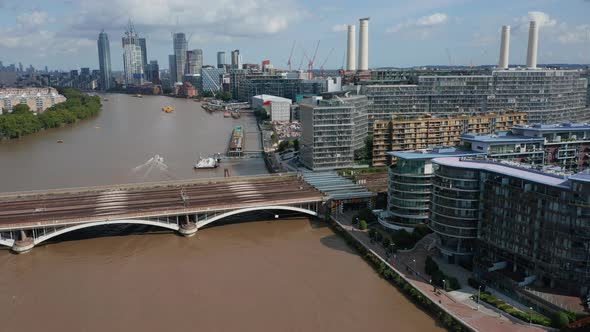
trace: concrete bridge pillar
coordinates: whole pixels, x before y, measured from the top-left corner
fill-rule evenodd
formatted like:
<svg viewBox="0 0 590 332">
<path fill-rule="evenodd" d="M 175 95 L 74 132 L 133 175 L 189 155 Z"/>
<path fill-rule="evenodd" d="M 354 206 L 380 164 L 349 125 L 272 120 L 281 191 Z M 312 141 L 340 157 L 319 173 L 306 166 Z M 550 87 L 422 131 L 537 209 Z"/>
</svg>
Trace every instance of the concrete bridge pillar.
<svg viewBox="0 0 590 332">
<path fill-rule="evenodd" d="M 186 237 L 190 237 L 195 235 L 198 230 L 196 223 L 190 221 L 180 225 L 179 232 L 182 235 Z"/>
<path fill-rule="evenodd" d="M 31 250 L 34 246 L 34 240 L 31 238 L 29 238 L 24 230 L 20 230 L 20 239 L 15 241 L 11 249 L 15 253 L 19 254 L 27 252 Z"/>
</svg>

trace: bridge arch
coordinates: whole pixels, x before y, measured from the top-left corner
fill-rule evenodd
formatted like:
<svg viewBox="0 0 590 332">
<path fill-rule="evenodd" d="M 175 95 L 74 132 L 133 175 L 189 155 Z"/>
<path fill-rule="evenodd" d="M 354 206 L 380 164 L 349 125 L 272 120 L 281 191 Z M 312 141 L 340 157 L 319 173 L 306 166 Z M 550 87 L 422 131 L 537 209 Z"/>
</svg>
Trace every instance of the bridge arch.
<svg viewBox="0 0 590 332">
<path fill-rule="evenodd" d="M 107 225 L 118 224 L 132 224 L 153 226 L 165 228 L 173 230 L 178 231 L 180 227 L 176 224 L 145 220 L 137 219 L 123 219 L 121 220 L 115 220 L 96 222 L 87 223 L 66 227 L 45 235 L 39 236 L 34 239 L 34 244 L 37 245 L 50 239 L 57 236 L 77 230 L 91 227 Z"/>
<path fill-rule="evenodd" d="M 290 206 L 261 206 L 257 207 L 253 207 L 245 208 L 234 210 L 209 218 L 205 220 L 199 221 L 196 224 L 199 229 L 207 225 L 216 221 L 230 216 L 247 212 L 255 211 L 268 210 L 279 210 L 299 212 L 313 216 L 318 216 L 318 213 L 314 211 L 308 209 Z"/>
</svg>

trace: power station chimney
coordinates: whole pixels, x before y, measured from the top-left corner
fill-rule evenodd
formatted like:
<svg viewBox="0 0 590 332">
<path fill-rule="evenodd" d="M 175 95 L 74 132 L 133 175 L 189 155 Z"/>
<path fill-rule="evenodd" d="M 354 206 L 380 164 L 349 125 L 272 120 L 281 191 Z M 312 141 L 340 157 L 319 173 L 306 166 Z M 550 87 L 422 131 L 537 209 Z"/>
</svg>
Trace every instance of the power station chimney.
<svg viewBox="0 0 590 332">
<path fill-rule="evenodd" d="M 368 58 L 369 54 L 368 47 L 368 41 L 369 33 L 368 35 L 369 23 L 369 18 L 361 18 L 360 21 L 359 47 L 358 69 L 362 71 L 368 70 Z"/>
<path fill-rule="evenodd" d="M 499 60 L 498 68 L 501 69 L 508 69 L 509 63 L 509 58 L 510 36 L 510 26 L 504 25 L 506 26 L 502 26 L 501 35 L 500 55 Z"/>
<path fill-rule="evenodd" d="M 538 39 L 538 27 L 536 21 L 531 21 L 529 31 L 528 47 L 527 56 L 527 68 L 531 69 L 535 69 L 537 66 L 537 61 Z"/>
<path fill-rule="evenodd" d="M 347 46 L 347 62 L 346 71 L 352 71 L 356 70 L 356 25 L 348 25 Z"/>
</svg>

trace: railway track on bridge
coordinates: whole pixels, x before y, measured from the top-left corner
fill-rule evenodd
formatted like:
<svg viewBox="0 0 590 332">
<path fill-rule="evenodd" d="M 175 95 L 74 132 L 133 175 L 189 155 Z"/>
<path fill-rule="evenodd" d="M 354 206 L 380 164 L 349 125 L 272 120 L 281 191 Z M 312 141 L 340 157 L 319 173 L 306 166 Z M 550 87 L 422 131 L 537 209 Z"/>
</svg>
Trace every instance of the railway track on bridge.
<svg viewBox="0 0 590 332">
<path fill-rule="evenodd" d="M 31 193 L 24 195 L 17 193 L 13 195 L 3 194 L 0 198 L 0 228 L 7 228 L 32 224 L 38 225 L 59 220 L 64 222 L 77 220 L 81 222 L 99 217 L 129 217 L 156 214 L 162 211 L 194 211 L 236 206 L 245 206 L 265 204 L 286 204 L 323 201 L 323 195 L 312 186 L 294 176 L 283 176 L 246 179 L 238 179 L 234 182 L 224 180 L 194 183 L 185 183 L 173 186 L 162 186 L 158 183 L 154 188 L 144 184 L 140 188 L 120 189 L 116 187 L 85 188 L 77 193 L 74 188 L 65 193 L 59 191 L 54 194 L 50 192 L 43 192 L 38 195 Z"/>
</svg>

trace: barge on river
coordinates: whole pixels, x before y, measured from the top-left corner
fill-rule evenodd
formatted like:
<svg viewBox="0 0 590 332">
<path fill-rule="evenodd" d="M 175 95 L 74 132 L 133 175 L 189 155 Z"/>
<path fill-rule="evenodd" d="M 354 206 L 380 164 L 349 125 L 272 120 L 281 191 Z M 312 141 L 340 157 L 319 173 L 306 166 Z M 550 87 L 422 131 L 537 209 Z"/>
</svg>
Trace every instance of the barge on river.
<svg viewBox="0 0 590 332">
<path fill-rule="evenodd" d="M 245 138 L 244 131 L 242 126 L 236 126 L 233 130 L 230 140 L 227 155 L 230 157 L 241 157 L 245 146 Z"/>
</svg>

